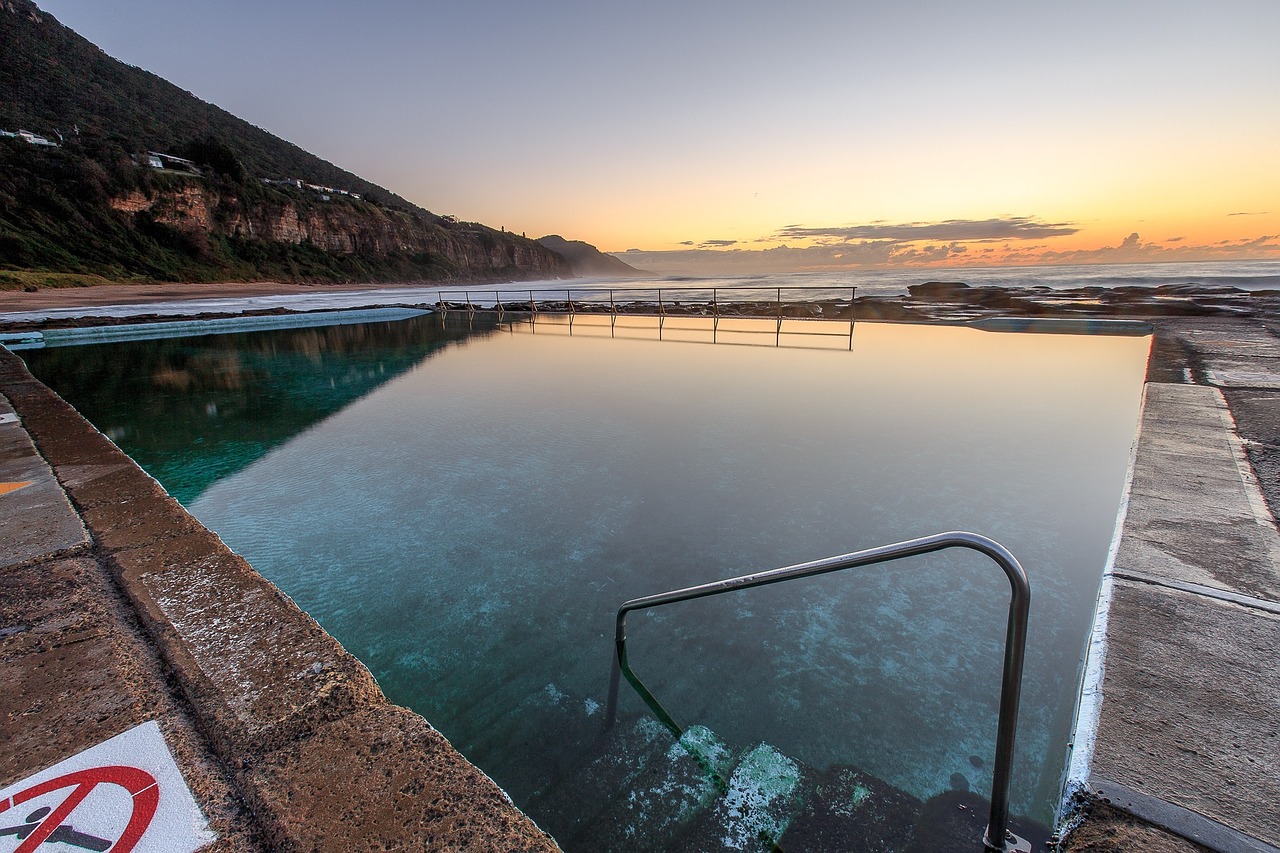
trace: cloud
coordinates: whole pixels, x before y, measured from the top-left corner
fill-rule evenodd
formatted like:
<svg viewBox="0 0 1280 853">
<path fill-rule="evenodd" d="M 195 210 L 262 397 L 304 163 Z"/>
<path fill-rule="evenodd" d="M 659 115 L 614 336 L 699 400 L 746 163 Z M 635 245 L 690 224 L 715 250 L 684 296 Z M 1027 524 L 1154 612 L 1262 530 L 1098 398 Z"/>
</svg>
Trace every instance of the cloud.
<svg viewBox="0 0 1280 853">
<path fill-rule="evenodd" d="M 732 246 L 737 244 L 738 240 L 729 240 L 717 239 L 715 240 L 708 240 L 701 243 L 699 248 L 720 248 Z"/>
<path fill-rule="evenodd" d="M 892 256 L 895 262 L 912 265 L 917 264 L 935 264 L 954 259 L 957 256 L 965 254 L 968 250 L 966 246 L 956 243 L 945 245 L 928 245 L 919 248 L 907 247 L 894 252 Z"/>
<path fill-rule="evenodd" d="M 1228 213 L 1227 216 L 1248 216 L 1269 215 L 1270 211 L 1255 211 L 1253 212 L 1238 212 Z"/>
<path fill-rule="evenodd" d="M 678 245 L 687 246 L 691 246 L 695 245 L 694 241 L 688 240 L 686 241 L 681 241 Z"/>
<path fill-rule="evenodd" d="M 1031 217 L 1020 216 L 977 220 L 949 220 L 937 222 L 916 222 L 896 224 L 875 223 L 840 227 L 810 227 L 791 225 L 781 229 L 774 235 L 779 239 L 802 239 L 819 241 L 878 240 L 890 240 L 900 242 L 929 241 L 950 242 L 978 242 L 1016 239 L 1037 239 L 1071 235 L 1080 231 L 1071 223 L 1051 223 L 1041 222 Z"/>
<path fill-rule="evenodd" d="M 868 240 L 800 246 L 782 245 L 767 249 L 745 248 L 694 248 L 671 251 L 629 251 L 625 253 L 627 262 L 645 269 L 668 274 L 719 275 L 835 271 L 853 269 L 950 267 L 1004 265 L 1128 263 L 1184 261 L 1280 259 L 1280 235 L 1267 235 L 1241 240 L 1225 240 L 1210 245 L 1168 244 L 1175 241 L 1145 242 L 1135 231 L 1114 245 L 1090 249 L 1050 250 L 1046 245 L 1005 242 L 999 245 L 970 246 L 961 241 L 922 241 L 915 243 L 893 240 Z"/>
<path fill-rule="evenodd" d="M 1010 252 L 1001 258 L 1002 263 L 1073 264 L 1160 262 L 1222 260 L 1250 260 L 1280 257 L 1280 245 L 1277 235 L 1267 235 L 1246 239 L 1218 241 L 1209 245 L 1185 245 L 1169 246 L 1154 242 L 1144 242 L 1136 232 L 1126 237 L 1119 245 L 1077 250 L 1030 253 Z"/>
</svg>

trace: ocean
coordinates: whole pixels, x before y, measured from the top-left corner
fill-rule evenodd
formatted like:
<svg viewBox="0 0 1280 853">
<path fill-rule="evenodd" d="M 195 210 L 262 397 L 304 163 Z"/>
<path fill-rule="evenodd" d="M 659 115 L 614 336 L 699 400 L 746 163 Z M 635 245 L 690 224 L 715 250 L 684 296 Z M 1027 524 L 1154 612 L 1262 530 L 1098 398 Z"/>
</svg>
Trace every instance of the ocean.
<svg viewBox="0 0 1280 853">
<path fill-rule="evenodd" d="M 830 290 L 833 295 L 847 295 L 849 287 L 856 287 L 858 296 L 885 296 L 905 294 L 909 286 L 929 281 L 961 282 L 977 287 L 1022 288 L 1044 286 L 1057 290 L 1081 287 L 1152 287 L 1189 284 L 1214 288 L 1234 287 L 1246 290 L 1280 290 L 1280 261 L 1035 266 L 976 268 L 921 268 L 889 270 L 851 270 L 712 277 L 658 276 L 624 280 L 580 280 L 573 283 L 574 288 L 637 289 L 674 288 L 751 287 L 768 288 L 809 287 Z M 553 287 L 562 285 L 548 282 L 530 285 Z"/>
<path fill-rule="evenodd" d="M 493 305 L 495 292 L 508 302 L 527 298 L 531 290 L 538 300 L 564 299 L 570 292 L 575 300 L 609 300 L 611 291 L 618 301 L 656 299 L 655 291 L 662 289 L 664 299 L 679 300 L 683 296 L 706 301 L 712 288 L 759 288 L 758 298 L 773 299 L 778 288 L 810 287 L 809 293 L 794 295 L 801 299 L 848 298 L 853 287 L 858 296 L 888 296 L 905 294 L 909 286 L 930 281 L 964 282 L 970 285 L 1015 288 L 1043 286 L 1058 290 L 1089 286 L 1112 288 L 1193 285 L 1208 288 L 1233 287 L 1251 291 L 1280 290 L 1280 261 L 1234 261 L 1222 262 L 874 270 L 851 270 L 709 277 L 655 276 L 630 279 L 579 279 L 486 284 L 432 286 L 392 284 L 376 290 L 344 291 L 340 285 L 317 287 L 315 293 L 173 301 L 126 305 L 0 313 L 0 320 L 21 321 L 93 316 L 127 317 L 148 314 L 183 316 L 207 312 L 233 313 L 278 308 L 306 311 L 431 304 L 441 297 L 458 301 L 469 295 L 475 305 Z"/>
</svg>

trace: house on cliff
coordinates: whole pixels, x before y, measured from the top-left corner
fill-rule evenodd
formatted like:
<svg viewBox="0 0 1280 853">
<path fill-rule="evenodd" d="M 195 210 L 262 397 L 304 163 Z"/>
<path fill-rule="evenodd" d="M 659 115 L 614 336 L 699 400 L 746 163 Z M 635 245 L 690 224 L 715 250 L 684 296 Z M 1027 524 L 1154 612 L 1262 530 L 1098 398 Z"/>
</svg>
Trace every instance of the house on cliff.
<svg viewBox="0 0 1280 853">
<path fill-rule="evenodd" d="M 15 132 L 0 130 L 0 136 L 12 138 L 20 138 L 32 145 L 47 147 L 59 147 L 58 143 L 52 141 L 45 137 L 26 130 L 21 129 Z"/>
<path fill-rule="evenodd" d="M 191 160 L 159 152 L 147 151 L 148 164 L 153 168 L 185 172 L 197 175 L 201 174 L 199 167 Z"/>
</svg>

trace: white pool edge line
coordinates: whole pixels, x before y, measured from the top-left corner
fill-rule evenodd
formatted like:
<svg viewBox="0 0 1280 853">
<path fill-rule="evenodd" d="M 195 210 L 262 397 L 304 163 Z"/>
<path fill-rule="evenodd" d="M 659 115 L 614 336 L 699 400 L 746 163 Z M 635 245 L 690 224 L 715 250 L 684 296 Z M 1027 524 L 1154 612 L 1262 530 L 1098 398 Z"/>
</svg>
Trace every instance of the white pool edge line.
<svg viewBox="0 0 1280 853">
<path fill-rule="evenodd" d="M 1071 756 L 1066 773 L 1062 799 L 1055 822 L 1059 824 L 1068 816 L 1074 795 L 1087 786 L 1103 699 L 1102 689 L 1108 646 L 1109 613 L 1114 591 L 1114 571 L 1130 501 L 1150 382 L 1144 382 L 1140 401 L 1137 427 L 1131 446 L 1124 487 L 1100 584 L 1091 631 L 1086 649 L 1085 668 L 1082 679 L 1071 742 Z"/>
<path fill-rule="evenodd" d="M 204 319 L 188 319 L 172 321 L 127 323 L 118 325 L 57 329 L 5 337 L 3 343 L 10 350 L 34 349 L 52 346 L 66 346 L 163 338 L 174 338 L 272 330 L 306 328 L 401 320 L 430 314 L 430 310 L 398 307 L 381 307 L 377 308 L 347 309 Z"/>
</svg>

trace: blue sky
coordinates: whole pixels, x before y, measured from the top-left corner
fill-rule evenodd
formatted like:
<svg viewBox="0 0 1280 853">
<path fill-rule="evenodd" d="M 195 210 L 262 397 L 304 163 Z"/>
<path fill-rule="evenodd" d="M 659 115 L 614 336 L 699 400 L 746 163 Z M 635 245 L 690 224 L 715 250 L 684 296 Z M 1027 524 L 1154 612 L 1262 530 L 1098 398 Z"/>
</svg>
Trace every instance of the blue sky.
<svg viewBox="0 0 1280 853">
<path fill-rule="evenodd" d="M 1280 233 L 1280 99 L 1280 3 L 1270 0 L 1195 2 L 808 2 L 406 2 L 159 2 L 155 0 L 39 0 L 41 7 L 105 49 L 434 211 L 531 234 L 559 233 L 610 249 L 740 252 L 780 246 L 864 245 L 876 229 L 897 229 L 897 243 L 952 261 L 1027 262 L 1041 249 L 1059 254 L 1121 248 L 1133 233 L 1151 260 L 1167 251 L 1280 257 L 1280 245 L 1259 239 Z"/>
</svg>

